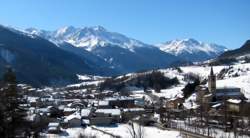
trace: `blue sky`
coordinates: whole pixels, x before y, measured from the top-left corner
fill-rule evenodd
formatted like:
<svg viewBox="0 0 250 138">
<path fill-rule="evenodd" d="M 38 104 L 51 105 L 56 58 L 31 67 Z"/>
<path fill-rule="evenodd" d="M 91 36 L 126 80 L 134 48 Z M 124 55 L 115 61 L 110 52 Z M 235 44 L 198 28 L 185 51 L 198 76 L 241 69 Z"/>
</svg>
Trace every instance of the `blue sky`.
<svg viewBox="0 0 250 138">
<path fill-rule="evenodd" d="M 0 0 L 0 24 L 22 28 L 35 27 L 40 29 L 51 30 L 64 26 L 71 25 L 78 27 L 102 25 L 110 31 L 119 32 L 128 36 L 145 42 L 151 44 L 162 42 L 178 38 L 194 38 L 201 41 L 212 42 L 226 46 L 229 48 L 235 48 L 239 47 L 248 39 L 250 39 L 250 0 L 6 0 L 4 1 Z"/>
</svg>

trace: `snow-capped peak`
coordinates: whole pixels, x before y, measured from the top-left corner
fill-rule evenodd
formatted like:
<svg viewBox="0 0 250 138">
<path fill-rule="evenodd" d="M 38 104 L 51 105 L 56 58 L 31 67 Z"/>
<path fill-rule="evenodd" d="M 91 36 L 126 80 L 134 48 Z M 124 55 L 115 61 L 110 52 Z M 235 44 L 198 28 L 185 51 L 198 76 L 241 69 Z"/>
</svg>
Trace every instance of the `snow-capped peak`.
<svg viewBox="0 0 250 138">
<path fill-rule="evenodd" d="M 213 58 L 226 51 L 227 51 L 227 48 L 223 47 L 225 46 L 221 46 L 216 44 L 203 43 L 205 42 L 198 41 L 192 38 L 187 38 L 189 39 L 178 39 L 170 41 L 160 44 L 156 45 L 163 51 L 172 54 L 176 56 L 180 56 L 185 58 L 188 59 L 192 59 L 192 61 L 199 61 L 208 59 Z"/>
<path fill-rule="evenodd" d="M 213 53 L 218 54 L 227 50 L 224 46 L 222 46 L 215 44 L 210 44 L 199 41 L 196 40 L 192 38 L 187 38 L 189 39 L 184 39 L 180 40 L 178 39 L 166 42 L 167 43 L 158 44 L 161 50 L 172 54 L 177 55 L 177 56 L 182 54 L 185 53 L 193 54 L 199 52 L 204 52 L 208 54 L 209 54 Z"/>
<path fill-rule="evenodd" d="M 25 31 L 30 33 L 31 34 L 37 35 L 50 40 L 51 41 L 55 43 L 62 42 L 67 42 L 77 47 L 82 47 L 89 51 L 101 46 L 102 47 L 106 46 L 110 44 L 114 46 L 118 46 L 122 48 L 128 49 L 133 52 L 134 47 L 141 47 L 147 45 L 137 40 L 127 37 L 124 35 L 117 33 L 108 31 L 108 30 L 101 26 L 97 26 L 89 27 L 78 28 L 71 26 L 66 26 L 53 31 L 47 31 L 39 30 L 32 28 L 26 29 Z"/>
</svg>

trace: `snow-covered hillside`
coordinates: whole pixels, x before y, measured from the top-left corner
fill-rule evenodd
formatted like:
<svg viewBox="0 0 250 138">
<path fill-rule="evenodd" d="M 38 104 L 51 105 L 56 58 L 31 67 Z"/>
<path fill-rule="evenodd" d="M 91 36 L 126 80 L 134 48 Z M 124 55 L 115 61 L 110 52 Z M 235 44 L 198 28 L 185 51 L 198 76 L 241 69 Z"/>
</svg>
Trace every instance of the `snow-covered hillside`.
<svg viewBox="0 0 250 138">
<path fill-rule="evenodd" d="M 90 51 L 97 47 L 103 47 L 107 45 L 108 44 L 110 44 L 118 46 L 122 48 L 128 49 L 132 52 L 134 47 L 140 47 L 145 46 L 147 45 L 137 40 L 127 37 L 124 35 L 106 30 L 104 27 L 100 26 L 88 27 L 80 28 L 76 28 L 72 26 L 67 26 L 58 29 L 54 31 L 47 31 L 31 28 L 24 30 L 29 33 L 44 37 L 53 41 L 57 43 L 62 41 L 67 42 L 77 47 L 82 47 L 89 51 Z"/>
<path fill-rule="evenodd" d="M 170 41 L 169 41 L 165 43 L 159 44 L 158 43 L 158 47 L 163 51 L 177 56 L 183 57 L 184 55 L 186 59 L 191 59 L 191 61 L 200 61 L 213 58 L 219 55 L 227 50 L 224 46 L 222 46 L 215 44 L 210 44 L 198 41 L 194 39 L 188 39 L 176 40 L 178 39 Z"/>
<path fill-rule="evenodd" d="M 246 63 L 248 64 L 240 64 L 228 66 L 214 66 L 213 68 L 214 72 L 217 76 L 217 87 L 240 87 L 246 98 L 250 98 L 250 63 Z M 184 79 L 184 75 L 188 73 L 193 73 L 199 75 L 201 78 L 206 79 L 210 72 L 211 67 L 209 66 L 188 66 L 184 67 L 179 67 L 183 71 L 180 73 L 175 69 L 165 69 L 159 70 L 163 72 L 164 72 L 166 76 L 171 77 L 176 77 L 180 80 L 180 84 L 179 86 L 168 89 L 162 90 L 161 93 L 155 93 L 156 95 L 161 96 L 168 98 L 172 98 L 176 96 L 181 96 L 179 95 L 183 92 L 181 90 L 187 83 Z"/>
<path fill-rule="evenodd" d="M 175 56 L 168 53 L 162 51 L 158 48 L 152 45 L 146 44 L 142 42 L 126 36 L 122 34 L 114 32 L 109 31 L 101 26 L 78 28 L 69 26 L 58 29 L 54 31 L 47 31 L 35 29 L 34 28 L 26 29 L 25 32 L 31 35 L 37 35 L 52 42 L 62 49 L 75 54 L 79 55 L 85 59 L 88 59 L 90 64 L 94 63 L 96 65 L 104 65 L 104 67 L 113 70 L 110 72 L 114 73 L 119 74 L 131 72 L 135 72 L 141 70 L 148 70 L 152 69 L 165 67 L 174 63 L 182 60 Z"/>
</svg>

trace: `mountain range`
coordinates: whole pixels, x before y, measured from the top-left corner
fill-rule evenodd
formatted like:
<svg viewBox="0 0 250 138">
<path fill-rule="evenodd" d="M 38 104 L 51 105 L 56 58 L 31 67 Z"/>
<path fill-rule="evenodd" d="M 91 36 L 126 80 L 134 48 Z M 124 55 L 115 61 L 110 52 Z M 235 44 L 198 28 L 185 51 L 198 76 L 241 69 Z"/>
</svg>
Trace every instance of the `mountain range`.
<svg viewBox="0 0 250 138">
<path fill-rule="evenodd" d="M 179 57 L 181 57 L 186 60 L 189 61 L 195 62 L 208 60 L 216 57 L 228 50 L 226 47 L 220 45 L 214 44 L 210 44 L 198 41 L 194 39 L 190 38 L 191 39 L 174 40 L 159 44 L 158 45 L 161 50 Z"/>
<path fill-rule="evenodd" d="M 101 26 L 78 28 L 71 26 L 60 28 L 54 31 L 49 31 L 30 28 L 24 30 L 20 30 L 4 26 L 0 26 L 0 70 L 4 71 L 4 67 L 9 65 L 13 67 L 17 73 L 21 82 L 30 83 L 37 85 L 57 85 L 71 83 L 77 81 L 77 74 L 103 75 L 108 76 L 116 75 L 144 70 L 163 68 L 183 62 L 203 61 L 209 59 L 217 57 L 221 53 L 227 50 L 225 47 L 214 44 L 206 44 L 193 39 L 175 40 L 159 45 L 155 45 L 147 44 L 138 40 L 131 38 L 119 33 L 111 32 Z"/>
</svg>

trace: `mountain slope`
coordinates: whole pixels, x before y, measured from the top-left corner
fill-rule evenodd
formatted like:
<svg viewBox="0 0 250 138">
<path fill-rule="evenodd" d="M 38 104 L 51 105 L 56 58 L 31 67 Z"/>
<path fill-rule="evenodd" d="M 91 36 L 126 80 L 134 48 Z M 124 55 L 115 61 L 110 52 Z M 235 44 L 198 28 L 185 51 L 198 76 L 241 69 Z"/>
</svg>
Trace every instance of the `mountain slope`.
<svg viewBox="0 0 250 138">
<path fill-rule="evenodd" d="M 249 63 L 250 61 L 250 40 L 247 40 L 243 45 L 243 46 L 237 49 L 233 50 L 227 51 L 219 56 L 219 57 L 212 61 L 211 64 L 219 65 L 220 64 L 229 64 L 242 62 L 245 63 Z"/>
<path fill-rule="evenodd" d="M 61 49 L 52 43 L 42 38 L 35 36 L 28 35 L 13 29 L 0 26 L 0 69 L 2 74 L 5 67 L 10 65 L 14 69 L 17 74 L 18 81 L 22 83 L 27 83 L 32 84 L 36 86 L 47 85 L 62 85 L 78 81 L 76 74 L 94 74 L 96 70 L 88 66 L 84 60 L 75 55 L 71 53 Z"/>
<path fill-rule="evenodd" d="M 35 30 L 36 29 L 27 29 L 26 31 L 32 34 L 38 35 L 53 42 L 61 47 L 58 43 L 67 43 L 72 45 L 78 48 L 82 48 L 88 51 L 93 55 L 97 56 L 99 58 L 104 60 L 109 67 L 121 73 L 135 72 L 135 71 L 151 69 L 166 67 L 176 61 L 182 60 L 173 55 L 163 52 L 157 48 L 151 45 L 146 44 L 137 40 L 130 38 L 118 33 L 108 31 L 104 28 L 100 26 L 94 27 L 77 28 L 70 26 L 68 27 L 64 27 L 52 32 Z"/>
<path fill-rule="evenodd" d="M 245 55 L 250 54 L 250 40 L 247 40 L 243 45 L 243 46 L 237 49 L 228 51 L 224 53 L 220 56 L 218 57 L 221 58 L 235 58 L 240 56 L 244 56 Z"/>
<path fill-rule="evenodd" d="M 226 51 L 227 49 L 223 46 L 218 45 L 214 44 L 209 44 L 197 41 L 198 40 L 192 39 L 185 39 L 181 40 L 176 40 L 165 42 L 167 43 L 158 44 L 158 47 L 163 51 L 172 54 L 176 56 L 181 57 L 188 61 L 202 61 L 217 57 L 218 56 L 222 53 Z"/>
</svg>

